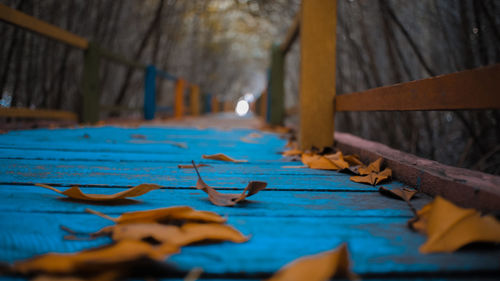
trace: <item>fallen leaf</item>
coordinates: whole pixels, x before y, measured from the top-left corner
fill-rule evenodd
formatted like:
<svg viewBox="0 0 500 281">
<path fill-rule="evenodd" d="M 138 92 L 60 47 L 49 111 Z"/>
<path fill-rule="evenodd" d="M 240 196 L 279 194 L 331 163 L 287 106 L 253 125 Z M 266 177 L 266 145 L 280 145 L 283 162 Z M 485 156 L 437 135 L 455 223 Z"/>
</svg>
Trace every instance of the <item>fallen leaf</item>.
<svg viewBox="0 0 500 281">
<path fill-rule="evenodd" d="M 437 196 L 433 201 L 417 212 L 418 218 L 413 224 L 414 228 L 422 232 L 428 236 L 427 241 L 418 249 L 422 253 L 449 252 L 453 252 L 468 244 L 475 242 L 491 242 L 500 243 L 500 222 L 491 215 L 482 216 L 477 210 L 458 207 L 449 201 L 439 196 Z"/>
<path fill-rule="evenodd" d="M 77 186 L 73 186 L 63 192 L 49 185 L 41 184 L 36 184 L 34 185 L 49 189 L 60 194 L 66 195 L 70 198 L 79 200 L 94 201 L 110 201 L 123 199 L 129 197 L 135 197 L 140 196 L 150 191 L 155 190 L 160 188 L 161 186 L 153 184 L 142 184 L 120 192 L 113 194 L 84 194 Z"/>
<path fill-rule="evenodd" d="M 288 140 L 286 145 L 284 146 L 287 148 L 298 149 L 298 146 L 297 142 L 296 142 L 292 140 Z"/>
<path fill-rule="evenodd" d="M 99 212 L 90 209 L 86 209 L 87 212 L 91 213 L 112 221 L 118 224 L 145 223 L 151 223 L 155 222 L 162 223 L 167 223 L 171 222 L 173 223 L 180 222 L 184 223 L 189 222 L 214 223 L 223 223 L 227 220 L 214 212 L 195 210 L 187 206 L 177 206 L 173 207 L 163 208 L 144 211 L 129 212 L 125 213 L 118 217 L 114 218 Z"/>
<path fill-rule="evenodd" d="M 376 173 L 380 172 L 381 166 L 381 164 L 383 160 L 382 158 L 378 158 L 377 160 L 369 164 L 370 165 L 366 167 L 362 167 L 364 166 L 358 168 L 358 173 L 361 175 L 368 175 L 372 173 Z"/>
<path fill-rule="evenodd" d="M 169 140 L 158 141 L 142 139 L 134 139 L 128 142 L 138 144 L 169 144 L 180 148 L 187 149 L 188 147 L 188 145 L 186 143 L 182 142 L 169 141 Z"/>
<path fill-rule="evenodd" d="M 94 266 L 99 265 L 103 267 L 123 262 L 136 260 L 142 258 L 149 258 L 160 261 L 167 256 L 178 252 L 179 248 L 168 244 L 157 246 L 153 246 L 145 242 L 129 240 L 124 240 L 111 245 L 83 251 L 72 254 L 49 253 L 28 260 L 15 263 L 13 266 L 14 271 L 23 274 L 30 274 L 42 272 L 48 274 L 69 274 L 79 270 L 85 270 L 86 265 L 91 264 Z"/>
<path fill-rule="evenodd" d="M 332 162 L 341 169 L 346 169 L 350 167 L 349 163 L 344 160 L 343 154 L 340 151 L 334 154 L 327 154 L 323 156 Z"/>
<path fill-rule="evenodd" d="M 261 138 L 262 136 L 261 134 L 254 132 L 249 134 L 246 136 L 249 138 Z"/>
<path fill-rule="evenodd" d="M 293 156 L 302 155 L 303 153 L 303 151 L 298 149 L 291 149 L 286 151 L 285 151 L 281 154 L 284 156 Z"/>
<path fill-rule="evenodd" d="M 136 224 L 119 224 L 112 226 L 106 227 L 91 236 L 98 237 L 104 235 L 109 235 L 114 241 L 129 240 L 142 240 L 148 238 L 163 244 L 170 244 L 179 247 L 190 245 L 195 243 L 208 242 L 212 243 L 215 242 L 229 241 L 237 243 L 242 243 L 248 241 L 248 238 L 232 227 L 228 225 L 213 223 L 186 223 L 181 226 L 171 225 L 166 225 L 155 223 L 140 223 Z"/>
<path fill-rule="evenodd" d="M 344 156 L 344 160 L 351 166 L 356 166 L 358 165 L 363 166 L 363 164 L 360 160 L 358 155 L 354 154 L 350 154 L 352 155 L 346 155 Z"/>
<path fill-rule="evenodd" d="M 226 155 L 221 153 L 216 153 L 218 154 L 208 155 L 202 155 L 202 158 L 207 159 L 215 160 L 232 162 L 239 163 L 248 162 L 248 160 L 237 160 L 230 157 Z"/>
<path fill-rule="evenodd" d="M 271 277 L 268 281 L 301 281 L 305 280 L 312 281 L 327 281 L 334 277 L 355 279 L 356 275 L 350 271 L 350 263 L 346 244 L 343 244 L 335 249 L 317 254 L 300 258 L 286 265 Z"/>
<path fill-rule="evenodd" d="M 407 187 L 391 189 L 386 188 L 382 186 L 377 190 L 382 194 L 392 198 L 399 199 L 406 201 L 408 201 L 412 199 L 414 195 L 418 193 L 418 191 L 414 189 L 411 189 Z"/>
<path fill-rule="evenodd" d="M 312 169 L 331 170 L 338 170 L 343 169 L 327 158 L 323 156 L 316 154 L 308 153 L 304 153 L 301 158 L 302 162 L 310 168 Z"/>
<path fill-rule="evenodd" d="M 214 205 L 221 206 L 233 206 L 240 202 L 244 200 L 248 197 L 258 192 L 263 189 L 267 186 L 266 182 L 257 181 L 253 181 L 249 182 L 247 186 L 241 194 L 235 194 L 221 193 L 217 191 L 213 188 L 209 186 L 203 181 L 199 172 L 197 168 L 195 168 L 198 178 L 196 186 L 197 189 L 201 189 L 209 195 L 209 199 Z M 193 162 L 193 166 L 195 166 L 194 161 Z"/>
<path fill-rule="evenodd" d="M 194 281 L 198 280 L 201 276 L 203 272 L 203 269 L 199 267 L 194 267 L 196 268 L 191 269 L 188 273 L 184 278 L 184 281 Z"/>
<path fill-rule="evenodd" d="M 373 172 L 367 175 L 361 176 L 354 176 L 350 177 L 350 180 L 360 183 L 364 183 L 372 185 L 376 185 L 384 181 L 389 179 L 392 175 L 392 171 L 390 168 L 385 168 L 382 172 L 376 173 L 378 172 Z"/>
<path fill-rule="evenodd" d="M 178 168 L 183 169 L 191 169 L 195 167 L 191 164 L 186 165 L 180 164 L 179 163 Z M 196 167 L 208 167 L 211 165 L 203 164 L 197 164 Z"/>
<path fill-rule="evenodd" d="M 288 169 L 303 168 L 308 168 L 308 166 L 304 165 L 293 165 L 289 166 L 281 166 L 281 168 Z"/>
</svg>

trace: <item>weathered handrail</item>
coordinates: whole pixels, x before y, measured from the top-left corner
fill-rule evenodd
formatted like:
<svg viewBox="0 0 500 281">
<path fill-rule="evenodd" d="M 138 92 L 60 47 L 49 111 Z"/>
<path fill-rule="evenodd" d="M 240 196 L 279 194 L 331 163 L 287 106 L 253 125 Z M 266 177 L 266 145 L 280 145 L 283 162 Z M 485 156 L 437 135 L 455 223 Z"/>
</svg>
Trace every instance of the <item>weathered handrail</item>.
<svg viewBox="0 0 500 281">
<path fill-rule="evenodd" d="M 171 81 L 176 81 L 175 116 L 180 118 L 184 113 L 184 92 L 185 80 L 179 78 L 165 71 L 157 69 L 154 65 L 148 65 L 134 61 L 99 46 L 82 37 L 18 11 L 0 3 L 0 20 L 70 45 L 85 50 L 84 68 L 82 82 L 83 99 L 80 120 L 87 123 L 96 123 L 99 119 L 99 113 L 101 109 L 99 102 L 100 85 L 99 80 L 99 68 L 101 58 L 109 59 L 114 62 L 145 71 L 144 100 L 143 110 L 145 119 L 150 120 L 154 118 L 156 110 L 156 77 L 158 76 Z M 19 117 L 63 119 L 76 119 L 73 115 L 69 115 L 62 111 L 31 109 L 29 111 L 23 110 L 8 110 L 4 109 L 0 116 L 7 116 L 9 113 L 16 114 L 9 117 Z M 199 86 L 191 85 L 191 102 L 196 104 L 191 106 L 191 114 L 196 115 L 200 113 L 199 101 L 193 99 L 200 99 L 200 93 Z M 101 108 L 108 111 L 127 110 L 137 110 L 136 108 L 130 109 L 119 106 L 108 107 Z M 35 115 L 36 110 L 41 112 Z"/>
</svg>

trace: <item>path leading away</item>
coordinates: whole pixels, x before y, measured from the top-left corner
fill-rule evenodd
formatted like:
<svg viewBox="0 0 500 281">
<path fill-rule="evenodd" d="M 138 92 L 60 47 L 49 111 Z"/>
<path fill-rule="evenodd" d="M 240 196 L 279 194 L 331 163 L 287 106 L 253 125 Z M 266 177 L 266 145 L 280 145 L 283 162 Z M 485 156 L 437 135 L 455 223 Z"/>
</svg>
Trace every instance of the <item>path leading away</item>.
<svg viewBox="0 0 500 281">
<path fill-rule="evenodd" d="M 202 267 L 207 274 L 220 278 L 258 279 L 268 276 L 293 259 L 337 247 L 341 243 L 346 242 L 353 262 L 353 271 L 366 278 L 386 278 L 407 279 L 432 276 L 447 278 L 470 277 L 479 273 L 498 272 L 500 265 L 500 249 L 465 249 L 452 254 L 420 254 L 417 249 L 427 238 L 409 230 L 405 223 L 413 216 L 405 202 L 380 196 L 375 188 L 350 181 L 348 175 L 337 172 L 285 167 L 301 163 L 288 161 L 279 154 L 287 142 L 276 134 L 249 129 L 233 129 L 160 126 L 156 124 L 130 128 L 113 126 L 13 131 L 0 136 L 0 261 L 11 262 L 49 252 L 72 252 L 109 243 L 108 237 L 90 241 L 64 241 L 60 224 L 82 232 L 93 232 L 111 223 L 106 220 L 84 212 L 87 207 L 115 216 L 127 211 L 144 210 L 185 204 L 196 209 L 212 211 L 228 217 L 228 223 L 252 238 L 248 242 L 240 244 L 229 243 L 184 247 L 181 254 L 171 257 L 171 262 L 186 271 L 194 267 Z M 92 205 L 61 200 L 59 195 L 49 190 L 32 185 L 35 183 L 47 183 L 62 188 L 78 184 L 85 193 L 114 193 L 142 183 L 154 183 L 164 187 L 137 198 L 139 203 L 116 206 Z M 205 193 L 194 188 L 197 178 L 193 169 L 178 169 L 177 164 L 189 164 L 191 160 L 211 166 L 199 168 L 206 183 L 221 190 L 241 190 L 252 180 L 267 181 L 268 188 L 251 197 L 249 202 L 232 207 L 217 207 L 209 202 Z M 238 159 L 247 159 L 248 163 L 233 163 L 202 159 L 202 154 L 224 153 Z M 245 143 L 241 138 L 256 131 L 263 136 L 254 140 L 258 143 Z M 422 195 L 413 202 L 416 208 L 422 207 L 430 199 Z M 386 186 L 403 186 L 400 182 L 394 181 Z"/>
</svg>

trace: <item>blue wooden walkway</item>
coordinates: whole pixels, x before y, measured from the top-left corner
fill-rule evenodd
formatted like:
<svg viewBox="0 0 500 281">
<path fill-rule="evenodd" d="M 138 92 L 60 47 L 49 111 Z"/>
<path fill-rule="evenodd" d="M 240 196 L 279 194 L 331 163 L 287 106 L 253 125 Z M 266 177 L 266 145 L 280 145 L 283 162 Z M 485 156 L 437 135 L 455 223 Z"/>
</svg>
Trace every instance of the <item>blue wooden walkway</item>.
<svg viewBox="0 0 500 281">
<path fill-rule="evenodd" d="M 128 128 L 106 126 L 69 129 L 42 129 L 10 132 L 0 136 L 0 262 L 12 262 L 48 252 L 72 252 L 111 242 L 107 237 L 92 241 L 64 241 L 60 224 L 86 233 L 98 230 L 111 222 L 83 212 L 90 205 L 61 200 L 53 191 L 33 186 L 33 182 L 65 187 L 78 184 L 86 193 L 114 193 L 141 183 L 155 183 L 164 187 L 139 197 L 139 203 L 117 206 L 91 205 L 92 209 L 116 216 L 126 211 L 143 210 L 178 205 L 187 205 L 197 209 L 213 211 L 228 217 L 228 222 L 245 234 L 253 236 L 244 244 L 225 243 L 213 245 L 185 247 L 180 254 L 169 259 L 184 271 L 199 266 L 212 278 L 259 279 L 268 276 L 293 259 L 333 248 L 343 242 L 347 242 L 353 264 L 353 271 L 366 279 L 397 279 L 412 280 L 431 277 L 438 279 L 476 278 L 480 275 L 493 280 L 500 267 L 500 249 L 470 248 L 451 254 L 420 254 L 417 249 L 427 238 L 409 230 L 405 224 L 412 214 L 405 202 L 380 196 L 375 188 L 351 182 L 348 175 L 336 172 L 282 167 L 301 164 L 288 161 L 278 153 L 284 149 L 286 141 L 271 133 L 259 132 L 264 137 L 256 139 L 257 144 L 242 142 L 241 138 L 257 130 L 249 129 L 234 129 L 230 130 L 151 126 Z M 200 169 L 206 183 L 221 189 L 242 190 L 250 180 L 268 181 L 268 188 L 250 198 L 251 202 L 233 207 L 217 207 L 209 202 L 205 193 L 194 188 L 197 178 L 193 169 L 178 169 L 177 164 L 189 164 L 191 160 L 211 165 Z M 238 159 L 247 159 L 248 163 L 233 163 L 202 159 L 202 154 L 224 153 Z M 430 200 L 422 195 L 413 202 L 418 209 Z M 186 143 L 187 149 L 177 146 L 171 141 Z M 386 186 L 403 186 L 398 182 L 394 181 Z"/>
</svg>

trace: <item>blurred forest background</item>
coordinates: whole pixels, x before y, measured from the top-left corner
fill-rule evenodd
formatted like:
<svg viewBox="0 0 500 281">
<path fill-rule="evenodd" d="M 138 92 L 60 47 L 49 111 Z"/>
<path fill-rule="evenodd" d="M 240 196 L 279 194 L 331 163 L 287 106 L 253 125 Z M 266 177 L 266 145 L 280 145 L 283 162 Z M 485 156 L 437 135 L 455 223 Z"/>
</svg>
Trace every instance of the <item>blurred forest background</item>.
<svg viewBox="0 0 500 281">
<path fill-rule="evenodd" d="M 265 87 L 271 45 L 282 40 L 300 6 L 299 0 L 88 0 L 0 0 L 4 4 L 70 31 L 128 58 L 145 63 L 153 63 L 159 68 L 199 85 L 203 92 L 211 92 L 221 100 L 236 101 L 245 93 L 250 92 L 258 95 Z M 500 62 L 500 1 L 490 0 L 338 0 L 337 51 L 337 95 L 493 64 Z M 500 110 L 489 111 L 421 112 L 395 112 L 343 113 L 337 114 L 336 129 L 383 143 L 395 148 L 450 165 L 474 169 L 500 175 Z M 34 108 L 48 108 L 78 111 L 81 93 L 80 89 L 83 61 L 82 51 L 25 31 L 2 22 L 0 26 L 0 85 L 1 95 L 0 106 L 18 106 Z M 104 60 L 101 66 L 101 104 L 105 106 L 122 106 L 137 107 L 143 104 L 143 72 Z M 299 57 L 300 43 L 296 41 L 286 59 L 286 106 L 289 113 L 288 124 L 297 125 Z M 168 106 L 173 103 L 173 81 L 158 82 L 158 105 Z M 103 111 L 102 118 L 109 117 Z M 499 99 L 500 94 L 490 98 Z"/>
</svg>

